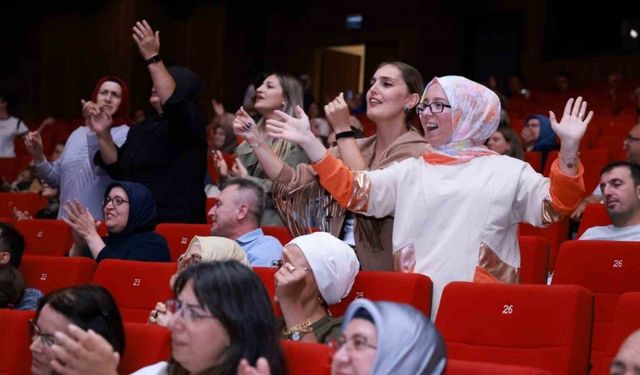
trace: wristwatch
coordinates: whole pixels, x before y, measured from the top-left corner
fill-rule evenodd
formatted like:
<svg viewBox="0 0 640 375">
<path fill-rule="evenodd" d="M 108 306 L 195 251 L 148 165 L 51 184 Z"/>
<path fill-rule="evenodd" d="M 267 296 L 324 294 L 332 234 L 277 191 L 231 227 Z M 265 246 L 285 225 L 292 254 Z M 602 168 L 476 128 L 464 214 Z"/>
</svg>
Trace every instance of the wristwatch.
<svg viewBox="0 0 640 375">
<path fill-rule="evenodd" d="M 159 54 L 157 54 L 146 60 L 145 61 L 146 65 L 148 65 L 156 63 L 162 61 L 162 59 Z"/>
</svg>

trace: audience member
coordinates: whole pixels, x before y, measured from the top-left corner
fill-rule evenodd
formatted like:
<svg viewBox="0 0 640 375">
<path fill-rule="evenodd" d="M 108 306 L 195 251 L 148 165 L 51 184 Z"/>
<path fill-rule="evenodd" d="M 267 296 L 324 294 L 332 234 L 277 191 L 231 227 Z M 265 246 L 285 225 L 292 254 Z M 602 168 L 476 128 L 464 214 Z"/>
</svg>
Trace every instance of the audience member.
<svg viewBox="0 0 640 375">
<path fill-rule="evenodd" d="M 235 152 L 237 157 L 235 164 L 230 168 L 230 174 L 235 177 L 247 178 L 261 185 L 267 194 L 265 211 L 260 223 L 262 225 L 280 226 L 284 224 L 273 207 L 272 194 L 272 182 L 254 154 L 252 149 L 262 145 L 268 147 L 282 160 L 291 167 L 308 161 L 306 155 L 298 146 L 284 140 L 273 139 L 266 134 L 265 129 L 266 120 L 276 117 L 276 111 L 280 110 L 288 114 L 292 115 L 297 106 L 302 107 L 303 102 L 301 85 L 295 78 L 284 74 L 272 74 L 268 75 L 256 91 L 255 109 L 263 117 L 256 123 L 242 107 L 237 111 L 234 124 L 252 126 L 259 136 L 252 141 L 245 140 L 237 147 Z"/>
<path fill-rule="evenodd" d="M 260 220 L 265 209 L 265 196 L 262 187 L 252 180 L 242 179 L 232 179 L 227 182 L 226 186 L 219 195 L 215 204 L 208 213 L 212 223 L 211 235 L 229 238 L 236 241 L 245 251 L 251 266 L 270 266 L 282 256 L 282 244 L 274 237 L 265 235 L 260 226 Z"/>
<path fill-rule="evenodd" d="M 282 326 L 282 336 L 295 341 L 316 342 L 326 343 L 339 335 L 342 319 L 332 317 L 327 306 L 338 303 L 350 292 L 360 265 L 353 250 L 339 239 L 326 232 L 316 232 L 311 234 L 296 237 L 284 247 L 282 259 L 282 265 L 275 275 L 276 299 L 282 311 L 283 319 Z"/>
<path fill-rule="evenodd" d="M 380 64 L 371 80 L 371 86 L 367 93 L 368 106 L 367 116 L 376 123 L 377 134 L 364 139 L 354 140 L 355 133 L 349 125 L 349 112 L 342 95 L 324 107 L 327 117 L 338 136 L 338 145 L 330 150 L 333 155 L 340 158 L 353 170 L 371 170 L 380 169 L 407 158 L 420 156 L 427 150 L 427 143 L 414 127 L 417 117 L 413 109 L 419 101 L 419 96 L 424 87 L 421 75 L 415 68 L 401 62 L 388 62 Z M 301 164 L 294 168 L 290 167 L 268 148 L 261 146 L 260 135 L 248 123 L 237 123 L 236 132 L 243 136 L 249 144 L 254 144 L 253 151 L 268 176 L 277 182 L 274 187 L 274 200 L 281 215 L 287 219 L 285 224 L 294 235 L 309 233 L 314 226 L 338 236 L 352 232 L 347 229 L 354 224 L 346 220 L 346 211 L 338 205 L 319 183 L 318 177 L 309 164 Z M 392 239 L 393 217 L 374 218 L 357 215 L 355 229 L 355 246 L 364 270 L 393 270 Z"/>
<path fill-rule="evenodd" d="M 487 141 L 486 146 L 490 149 L 502 155 L 505 155 L 519 159 L 524 161 L 524 154 L 521 142 L 518 136 L 514 130 L 508 127 L 499 126 L 497 130 L 493 133 Z"/>
<path fill-rule="evenodd" d="M 622 146 L 626 153 L 626 160 L 631 163 L 640 164 L 640 123 L 632 127 L 623 142 Z M 575 220 L 579 220 L 588 204 L 601 202 L 603 198 L 602 190 L 598 184 L 591 195 L 583 199 L 580 204 L 571 215 L 571 219 Z"/>
<path fill-rule="evenodd" d="M 610 375 L 636 375 L 640 373 L 640 330 L 637 330 L 630 335 L 623 343 L 611 364 L 610 371 Z"/>
<path fill-rule="evenodd" d="M 86 125 L 81 126 L 72 132 L 59 159 L 50 163 L 44 155 L 42 140 L 38 132 L 30 132 L 26 137 L 25 144 L 34 161 L 39 176 L 51 186 L 59 189 L 61 201 L 65 203 L 72 200 L 76 200 L 89 209 L 90 214 L 97 219 L 102 219 L 101 197 L 106 187 L 112 180 L 99 168 L 94 165 L 88 155 L 93 155 L 98 149 L 98 141 L 93 124 L 98 118 L 109 117 L 116 126 L 111 127 L 110 133 L 116 144 L 120 145 L 126 140 L 130 121 L 128 117 L 129 107 L 129 90 L 125 81 L 115 76 L 108 76 L 100 79 L 94 89 L 91 101 L 87 102 L 82 99 L 83 114 Z M 64 210 L 60 210 L 57 218 L 65 218 L 68 213 Z"/>
<path fill-rule="evenodd" d="M 249 266 L 248 260 L 244 251 L 236 242 L 228 238 L 212 236 L 210 237 L 198 236 L 194 236 L 191 241 L 186 251 L 178 258 L 177 265 L 177 270 L 170 280 L 170 286 L 173 290 L 174 283 L 179 273 L 191 266 L 204 262 L 235 260 L 244 265 Z M 158 302 L 155 307 L 150 313 L 147 323 L 156 324 L 163 326 L 167 325 L 172 314 L 168 311 L 165 302 Z"/>
<path fill-rule="evenodd" d="M 30 323 L 32 331 L 32 343 L 30 347 L 32 355 L 32 365 L 31 370 L 33 375 L 67 374 L 72 371 L 76 374 L 98 373 L 97 363 L 80 368 L 81 362 L 76 360 L 89 350 L 88 346 L 75 344 L 84 337 L 101 340 L 113 348 L 108 354 L 112 361 L 116 361 L 125 350 L 125 338 L 123 324 L 120 313 L 114 299 L 105 288 L 95 285 L 84 285 L 57 290 L 47 295 L 40 302 L 35 318 Z M 68 347 L 70 343 L 74 344 L 72 350 Z"/>
<path fill-rule="evenodd" d="M 39 301 L 43 295 L 40 290 L 33 288 L 26 288 L 22 277 L 18 270 L 20 266 L 25 246 L 24 238 L 14 227 L 8 224 L 0 222 L 0 307 L 10 307 L 19 310 L 35 310 Z"/>
<path fill-rule="evenodd" d="M 166 240 L 161 236 L 154 232 L 157 214 L 155 202 L 151 193 L 145 186 L 134 182 L 121 181 L 111 183 L 104 192 L 103 207 L 108 236 L 102 237 L 98 234 L 96 224 L 90 212 L 77 201 L 68 202 L 64 207 L 69 217 L 62 219 L 72 228 L 74 243 L 69 252 L 69 256 L 85 256 L 94 258 L 98 262 L 108 258 L 129 260 L 166 262 L 170 261 L 170 253 Z"/>
<path fill-rule="evenodd" d="M 599 186 L 602 192 L 607 213 L 613 224 L 606 226 L 597 226 L 587 229 L 579 239 L 584 240 L 607 240 L 640 241 L 640 165 L 624 161 L 618 161 L 607 164 L 602 170 Z"/>
<path fill-rule="evenodd" d="M 558 150 L 560 147 L 556 140 L 556 135 L 550 121 L 549 117 L 542 115 L 534 115 L 526 118 L 521 134 L 524 143 L 523 146 L 525 152 L 534 151 L 541 152 L 541 165 L 544 166 L 549 152 L 554 150 Z"/>
<path fill-rule="evenodd" d="M 40 193 L 41 197 L 47 200 L 46 206 L 40 209 L 33 215 L 26 210 L 19 210 L 14 207 L 13 215 L 14 219 L 18 220 L 41 219 L 56 219 L 58 215 L 58 211 L 60 206 L 59 200 L 58 189 L 53 188 L 43 181 L 40 181 L 41 189 Z"/>
<path fill-rule="evenodd" d="M 586 113 L 586 103 L 580 98 L 567 102 L 562 120 L 558 125 L 554 114 L 550 112 L 553 128 L 563 141 L 559 159 L 552 164 L 550 180 L 535 172 L 527 163 L 513 158 L 503 157 L 482 145 L 498 126 L 500 107 L 499 99 L 491 90 L 462 76 L 435 77 L 428 86 L 417 109 L 428 141 L 433 147 L 420 158 L 411 158 L 379 171 L 353 172 L 324 148 L 310 131 L 307 117 L 303 113 L 300 120 L 283 114 L 283 121 L 269 121 L 266 128 L 272 136 L 299 143 L 310 157 L 323 185 L 341 205 L 358 212 L 378 217 L 395 215 L 393 238 L 395 269 L 399 271 L 424 273 L 433 280 L 434 290 L 432 310 L 435 316 L 444 286 L 451 281 L 517 282 L 520 263 L 516 224 L 523 221 L 538 226 L 547 225 L 574 210 L 584 190 L 583 168 L 577 156 L 579 143 L 594 112 Z"/>
<path fill-rule="evenodd" d="M 65 144 L 64 142 L 58 142 L 56 143 L 55 143 L 49 161 L 53 162 L 59 159 L 62 154 L 64 150 Z"/>
<path fill-rule="evenodd" d="M 12 158 L 16 157 L 14 145 L 14 140 L 16 136 L 24 136 L 29 130 L 23 121 L 11 115 L 14 105 L 14 101 L 13 96 L 7 93 L 0 93 L 0 158 Z"/>
<path fill-rule="evenodd" d="M 112 124 L 109 118 L 99 118 L 95 125 L 100 147 L 94 159 L 96 164 L 105 168 L 108 174 L 116 180 L 128 180 L 143 184 L 151 190 L 155 198 L 158 211 L 158 222 L 205 223 L 204 209 L 206 202 L 204 190 L 207 144 L 204 124 L 196 105 L 201 91 L 202 82 L 191 70 L 181 67 L 166 68 L 159 55 L 160 45 L 159 31 L 154 32 L 146 21 L 136 23 L 133 29 L 133 38 L 137 45 L 141 55 L 145 60 L 153 82 L 153 87 L 149 101 L 158 113 L 132 128 L 124 144 L 115 143 L 109 131 Z"/>
<path fill-rule="evenodd" d="M 556 77 L 555 82 L 555 89 L 559 92 L 563 93 L 567 92 L 571 90 L 571 75 L 569 72 L 562 70 L 563 71 L 559 71 Z"/>
</svg>

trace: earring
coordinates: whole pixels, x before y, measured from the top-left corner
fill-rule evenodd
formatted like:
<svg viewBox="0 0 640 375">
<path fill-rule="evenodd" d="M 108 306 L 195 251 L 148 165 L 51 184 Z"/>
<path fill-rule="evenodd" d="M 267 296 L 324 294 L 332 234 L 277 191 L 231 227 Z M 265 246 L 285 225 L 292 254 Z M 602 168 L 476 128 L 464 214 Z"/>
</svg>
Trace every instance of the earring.
<svg viewBox="0 0 640 375">
<path fill-rule="evenodd" d="M 412 110 L 409 107 L 405 106 L 403 107 L 403 111 L 406 115 L 407 114 Z"/>
</svg>

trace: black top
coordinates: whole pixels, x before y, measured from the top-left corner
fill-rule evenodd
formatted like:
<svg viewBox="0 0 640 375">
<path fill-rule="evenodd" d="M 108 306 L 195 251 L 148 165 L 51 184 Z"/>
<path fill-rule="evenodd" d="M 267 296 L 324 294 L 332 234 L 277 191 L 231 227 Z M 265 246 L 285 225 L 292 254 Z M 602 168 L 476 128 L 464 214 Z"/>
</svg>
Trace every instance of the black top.
<svg viewBox="0 0 640 375">
<path fill-rule="evenodd" d="M 204 191 L 204 182 L 206 170 L 206 157 L 207 149 L 205 125 L 196 106 L 196 102 L 200 91 L 201 83 L 195 74 L 186 68 L 174 67 L 168 69 L 177 84 L 173 93 L 163 106 L 163 115 L 150 117 L 130 128 L 126 141 L 118 150 L 118 162 L 105 166 L 98 151 L 94 158 L 96 165 L 103 167 L 113 179 L 134 181 L 146 185 L 152 192 L 155 198 L 158 211 L 158 222 L 205 223 L 205 215 L 206 197 Z"/>
</svg>

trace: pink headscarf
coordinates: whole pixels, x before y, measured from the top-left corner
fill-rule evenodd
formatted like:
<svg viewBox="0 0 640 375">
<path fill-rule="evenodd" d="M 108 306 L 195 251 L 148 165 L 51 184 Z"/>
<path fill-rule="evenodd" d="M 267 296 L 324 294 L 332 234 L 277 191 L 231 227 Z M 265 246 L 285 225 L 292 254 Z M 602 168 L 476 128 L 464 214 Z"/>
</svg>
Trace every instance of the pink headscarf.
<svg viewBox="0 0 640 375">
<path fill-rule="evenodd" d="M 437 83 L 441 85 L 451 106 L 451 115 L 453 124 L 453 133 L 451 138 L 447 143 L 429 150 L 423 155 L 424 160 L 433 164 L 455 164 L 464 163 L 480 156 L 497 155 L 497 153 L 487 148 L 484 143 L 496 130 L 499 124 L 501 107 L 499 98 L 493 91 L 482 85 L 461 76 L 447 76 L 443 77 L 435 77 L 426 87 L 420 102 L 425 100 L 427 91 L 433 83 Z"/>
</svg>

